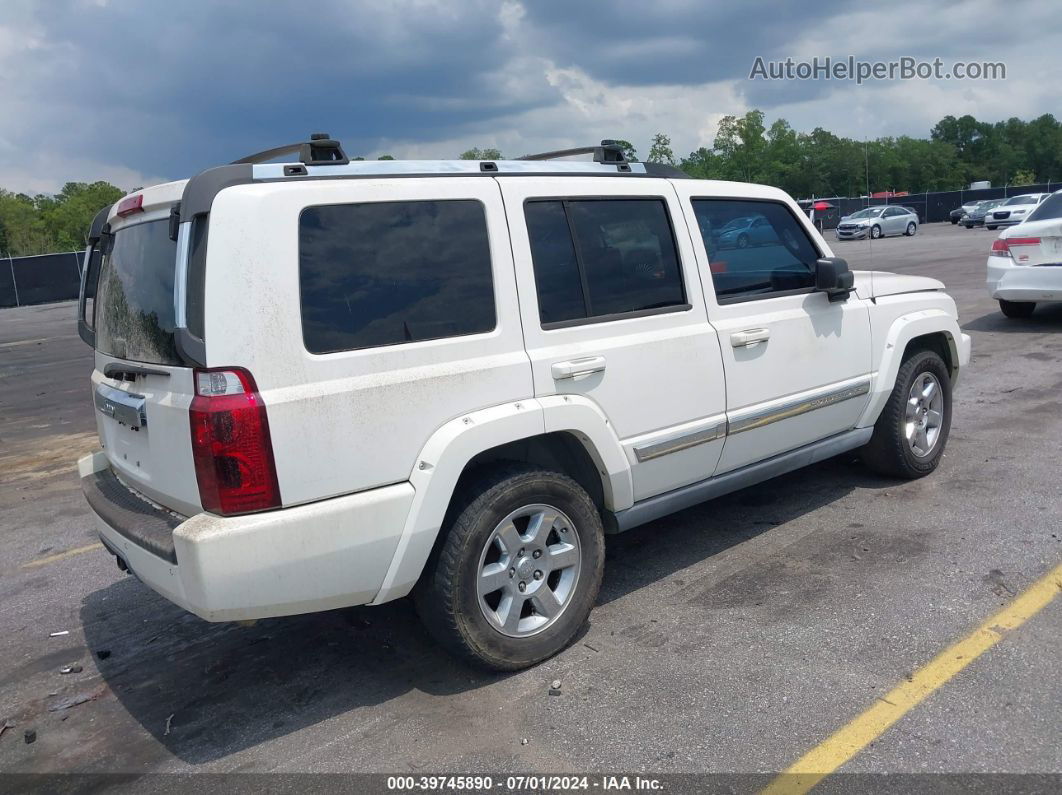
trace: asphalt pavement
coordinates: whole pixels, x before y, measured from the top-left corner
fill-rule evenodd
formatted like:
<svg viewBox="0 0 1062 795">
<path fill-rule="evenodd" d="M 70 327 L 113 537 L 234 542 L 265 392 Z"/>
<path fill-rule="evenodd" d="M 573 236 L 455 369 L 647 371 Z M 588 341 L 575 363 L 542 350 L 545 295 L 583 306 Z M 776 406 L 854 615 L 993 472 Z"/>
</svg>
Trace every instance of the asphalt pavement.
<svg viewBox="0 0 1062 795">
<path fill-rule="evenodd" d="M 91 352 L 77 337 L 72 303 L 0 311 L 0 695 L 0 772 L 522 772 L 778 772 L 839 729 L 1062 561 L 1062 305 L 1043 307 L 1028 321 L 1004 319 L 984 289 L 985 261 L 992 233 L 931 224 L 914 237 L 830 244 L 855 267 L 929 275 L 945 282 L 973 339 L 973 360 L 956 389 L 951 436 L 942 466 L 932 477 L 908 483 L 881 479 L 848 455 L 702 505 L 609 540 L 604 585 L 588 629 L 569 650 L 533 669 L 512 675 L 489 675 L 457 663 L 426 638 L 408 602 L 261 621 L 252 626 L 206 623 L 180 610 L 120 571 L 97 543 L 77 481 L 75 459 L 95 445 L 89 382 Z M 926 698 L 840 768 L 840 773 L 1062 773 L 1062 599 L 1056 599 Z M 551 681 L 562 680 L 561 695 L 549 695 Z"/>
</svg>

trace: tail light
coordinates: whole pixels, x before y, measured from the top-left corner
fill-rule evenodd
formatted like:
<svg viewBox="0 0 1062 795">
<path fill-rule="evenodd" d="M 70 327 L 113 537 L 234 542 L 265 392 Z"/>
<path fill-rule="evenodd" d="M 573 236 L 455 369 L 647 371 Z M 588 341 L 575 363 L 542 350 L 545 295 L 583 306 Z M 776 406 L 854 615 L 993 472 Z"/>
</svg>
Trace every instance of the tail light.
<svg viewBox="0 0 1062 795">
<path fill-rule="evenodd" d="M 1000 238 L 993 241 L 990 251 L 990 256 L 1008 257 L 1008 258 L 1012 257 L 1011 253 L 1009 249 L 1007 240 Z"/>
<path fill-rule="evenodd" d="M 192 449 L 201 502 L 205 510 L 224 515 L 242 514 L 279 507 L 281 502 L 265 406 L 250 373 L 240 368 L 194 370 L 195 394 L 190 407 L 190 418 Z"/>
</svg>

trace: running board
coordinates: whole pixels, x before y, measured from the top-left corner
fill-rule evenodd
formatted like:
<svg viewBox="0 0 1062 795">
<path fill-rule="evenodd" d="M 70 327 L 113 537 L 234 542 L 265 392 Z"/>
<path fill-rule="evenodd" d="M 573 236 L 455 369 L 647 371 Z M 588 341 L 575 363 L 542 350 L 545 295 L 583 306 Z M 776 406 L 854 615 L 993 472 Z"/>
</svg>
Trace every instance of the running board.
<svg viewBox="0 0 1062 795">
<path fill-rule="evenodd" d="M 867 443 L 873 432 L 873 427 L 853 429 L 762 461 L 637 502 L 630 508 L 614 513 L 615 524 L 607 532 L 619 533 L 726 494 L 744 488 L 857 448 Z"/>
</svg>

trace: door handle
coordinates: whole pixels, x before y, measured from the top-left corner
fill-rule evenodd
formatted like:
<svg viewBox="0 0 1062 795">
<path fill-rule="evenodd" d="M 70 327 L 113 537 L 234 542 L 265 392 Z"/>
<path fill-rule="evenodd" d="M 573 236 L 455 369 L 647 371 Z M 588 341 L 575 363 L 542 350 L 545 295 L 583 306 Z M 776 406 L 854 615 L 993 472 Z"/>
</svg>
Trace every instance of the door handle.
<svg viewBox="0 0 1062 795">
<path fill-rule="evenodd" d="M 733 347 L 748 347 L 763 342 L 767 342 L 770 337 L 770 330 L 767 328 L 758 328 L 741 331 L 731 334 L 731 343 Z"/>
<path fill-rule="evenodd" d="M 572 378 L 605 371 L 606 359 L 602 356 L 591 356 L 551 364 L 552 377 L 556 380 Z"/>
</svg>

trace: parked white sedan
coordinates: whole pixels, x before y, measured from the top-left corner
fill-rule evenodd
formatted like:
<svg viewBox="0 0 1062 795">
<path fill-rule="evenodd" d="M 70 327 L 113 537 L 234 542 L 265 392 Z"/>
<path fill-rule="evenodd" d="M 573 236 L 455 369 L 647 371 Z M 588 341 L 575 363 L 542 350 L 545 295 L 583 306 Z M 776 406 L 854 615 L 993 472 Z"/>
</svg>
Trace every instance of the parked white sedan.
<svg viewBox="0 0 1062 795">
<path fill-rule="evenodd" d="M 1037 303 L 1062 301 L 1062 190 L 1052 194 L 1035 209 L 1025 221 L 1003 231 L 993 243 L 987 263 L 987 284 L 991 296 L 998 300 L 1003 314 L 1012 318 L 1027 318 L 1032 315 Z"/>
</svg>

